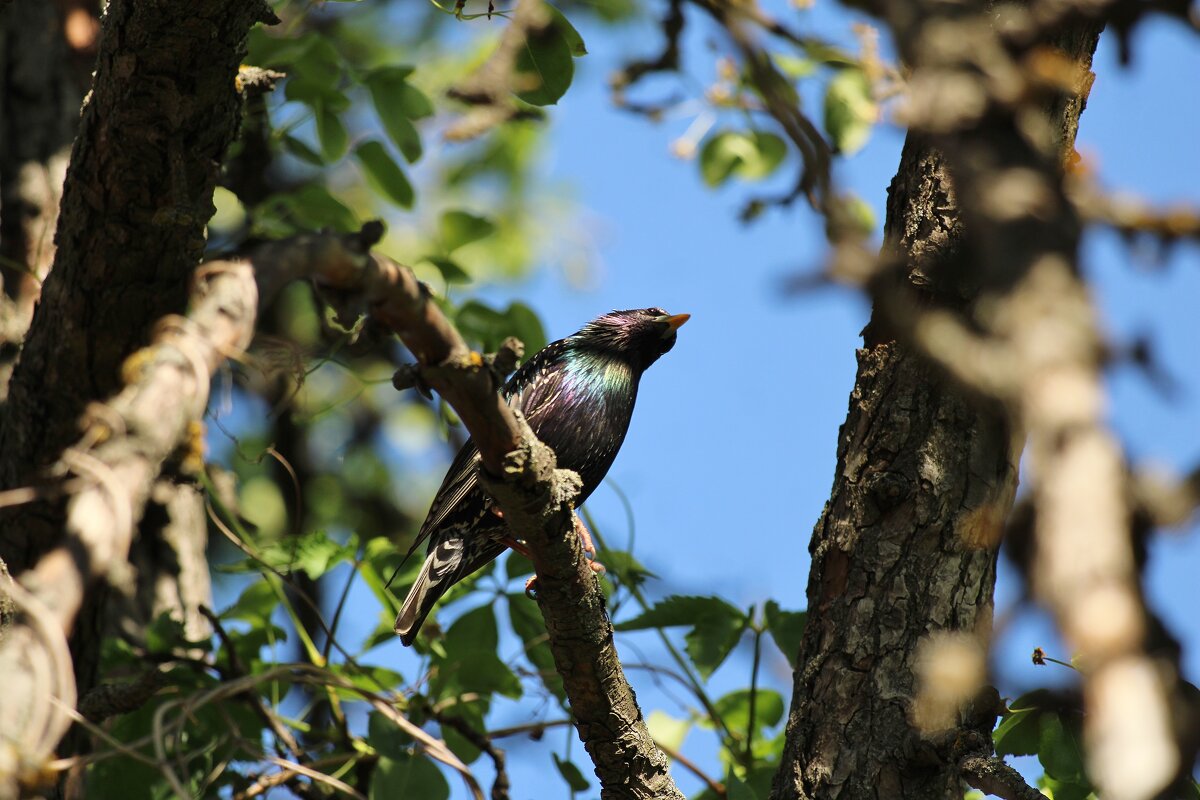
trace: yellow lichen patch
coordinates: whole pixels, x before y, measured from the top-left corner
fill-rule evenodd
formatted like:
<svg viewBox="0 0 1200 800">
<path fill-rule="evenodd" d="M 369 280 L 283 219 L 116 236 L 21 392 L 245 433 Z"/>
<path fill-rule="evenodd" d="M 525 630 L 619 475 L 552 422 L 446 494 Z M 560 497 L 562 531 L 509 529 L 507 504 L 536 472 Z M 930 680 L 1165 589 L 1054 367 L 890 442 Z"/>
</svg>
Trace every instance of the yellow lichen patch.
<svg viewBox="0 0 1200 800">
<path fill-rule="evenodd" d="M 184 450 L 181 462 L 181 471 L 187 474 L 199 475 L 204 468 L 205 424 L 199 420 L 193 420 L 189 422 L 186 437 L 183 444 Z"/>
</svg>

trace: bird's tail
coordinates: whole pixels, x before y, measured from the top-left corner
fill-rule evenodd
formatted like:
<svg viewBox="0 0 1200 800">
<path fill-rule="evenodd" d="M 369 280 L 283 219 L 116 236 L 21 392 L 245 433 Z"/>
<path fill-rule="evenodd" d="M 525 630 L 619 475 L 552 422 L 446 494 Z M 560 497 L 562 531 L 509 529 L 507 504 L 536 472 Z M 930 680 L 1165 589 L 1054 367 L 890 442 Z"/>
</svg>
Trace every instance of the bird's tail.
<svg viewBox="0 0 1200 800">
<path fill-rule="evenodd" d="M 435 604 L 455 582 L 461 560 L 462 540 L 446 540 L 438 543 L 428 554 L 421 570 L 410 590 L 395 621 L 394 630 L 400 637 L 403 644 L 407 646 L 411 645 L 425 620 Z"/>
</svg>

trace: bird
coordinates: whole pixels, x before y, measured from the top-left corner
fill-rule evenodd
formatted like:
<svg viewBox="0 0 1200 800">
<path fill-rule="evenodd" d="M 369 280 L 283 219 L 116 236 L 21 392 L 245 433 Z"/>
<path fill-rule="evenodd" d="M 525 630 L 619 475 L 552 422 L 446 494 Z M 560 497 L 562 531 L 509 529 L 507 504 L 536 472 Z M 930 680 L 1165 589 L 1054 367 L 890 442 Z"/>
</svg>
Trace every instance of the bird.
<svg viewBox="0 0 1200 800">
<path fill-rule="evenodd" d="M 578 472 L 583 484 L 577 503 L 582 504 L 604 479 L 625 438 L 630 423 L 642 373 L 675 345 L 677 331 L 690 317 L 689 313 L 671 315 L 659 308 L 613 310 L 587 323 L 575 334 L 548 344 L 523 364 L 501 389 L 509 405 L 521 411 L 535 435 L 555 452 L 558 467 Z M 409 553 L 427 541 L 426 559 L 398 614 L 393 628 L 406 646 L 411 645 L 435 604 L 452 586 L 488 563 L 514 543 L 502 513 L 477 481 L 481 457 L 473 441 L 468 438 L 452 462 Z M 575 518 L 588 550 L 590 538 Z"/>
</svg>

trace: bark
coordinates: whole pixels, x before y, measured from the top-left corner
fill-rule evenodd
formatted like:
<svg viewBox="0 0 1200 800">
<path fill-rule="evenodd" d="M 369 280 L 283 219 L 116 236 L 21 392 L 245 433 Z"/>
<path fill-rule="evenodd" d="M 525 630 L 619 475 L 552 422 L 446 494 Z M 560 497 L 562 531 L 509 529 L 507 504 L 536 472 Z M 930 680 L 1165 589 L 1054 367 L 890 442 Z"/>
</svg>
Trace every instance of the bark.
<svg viewBox="0 0 1200 800">
<path fill-rule="evenodd" d="M 77 421 L 88 403 L 110 396 L 119 386 L 121 361 L 147 340 L 151 323 L 167 314 L 183 312 L 189 278 L 204 248 L 204 226 L 212 212 L 212 191 L 223 154 L 236 132 L 241 109 L 235 81 L 247 31 L 254 22 L 274 18 L 265 3 L 227 0 L 182 4 L 113 0 L 104 18 L 93 88 L 83 112 L 63 192 L 54 263 L 9 387 L 9 399 L 0 424 L 0 486 L 9 488 L 29 483 L 77 435 Z M 30 565 L 52 545 L 61 526 L 61 511 L 34 505 L 10 516 L 1 556 L 15 573 Z"/>
<path fill-rule="evenodd" d="M 958 713 L 971 697 L 960 697 L 942 720 L 918 703 L 919 676 L 931 632 L 959 632 L 985 653 L 990 634 L 996 554 L 1002 526 L 1014 498 L 1021 441 L 1000 404 L 966 388 L 897 335 L 907 324 L 887 311 L 893 305 L 958 312 L 967 309 L 988 277 L 980 275 L 976 241 L 965 241 L 963 215 L 937 137 L 910 133 L 889 195 L 884 254 L 902 265 L 900 285 L 881 285 L 862 351 L 847 418 L 841 429 L 833 491 L 809 546 L 814 559 L 808 587 L 809 618 L 799 657 L 784 751 L 771 796 L 778 798 L 962 798 L 959 753 L 953 752 L 954 738 L 929 734 L 961 727 L 990 733 L 996 709 L 985 703 L 973 719 Z M 1085 96 L 1050 103 L 1049 118 L 1063 149 L 1071 148 Z M 1092 25 L 1066 52 L 1090 66 L 1099 26 Z"/>
</svg>

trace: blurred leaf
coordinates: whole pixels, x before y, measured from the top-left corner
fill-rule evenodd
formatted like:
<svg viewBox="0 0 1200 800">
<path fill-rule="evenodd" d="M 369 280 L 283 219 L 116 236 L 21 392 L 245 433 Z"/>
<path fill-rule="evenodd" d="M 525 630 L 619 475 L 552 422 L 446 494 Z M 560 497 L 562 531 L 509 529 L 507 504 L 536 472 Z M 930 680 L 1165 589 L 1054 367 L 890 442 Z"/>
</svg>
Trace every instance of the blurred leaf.
<svg viewBox="0 0 1200 800">
<path fill-rule="evenodd" d="M 775 601 L 771 600 L 766 603 L 764 609 L 767 628 L 772 638 L 794 670 L 799 655 L 802 638 L 808 612 L 799 612 L 783 611 Z"/>
<path fill-rule="evenodd" d="M 860 63 L 856 58 L 847 52 L 835 46 L 813 39 L 804 42 L 803 49 L 808 57 L 818 62 L 829 66 L 840 67 L 858 67 Z"/>
<path fill-rule="evenodd" d="M 433 114 L 433 106 L 425 95 L 407 82 L 406 78 L 414 70 L 407 66 L 391 66 L 374 70 L 364 77 L 363 82 L 368 89 L 377 115 L 389 137 L 411 164 L 422 156 L 422 143 L 418 132 L 412 121 Z"/>
<path fill-rule="evenodd" d="M 455 755 L 459 757 L 464 763 L 471 764 L 482 755 L 482 751 L 451 725 L 440 724 L 442 737 Z M 477 702 L 467 703 L 455 703 L 452 714 L 471 729 L 481 732 L 486 731 L 484 716 L 484 703 Z"/>
<path fill-rule="evenodd" d="M 300 139 L 290 135 L 283 136 L 283 146 L 288 153 L 310 165 L 317 166 L 323 166 L 324 162 L 319 154 Z"/>
<path fill-rule="evenodd" d="M 840 224 L 848 227 L 853 231 L 864 236 L 870 235 L 876 228 L 876 220 L 874 212 L 870 205 L 857 195 L 850 193 L 845 193 L 836 197 L 831 215 L 831 222 L 835 219 Z"/>
<path fill-rule="evenodd" d="M 444 251 L 448 254 L 461 247 L 489 236 L 497 230 L 495 224 L 488 219 L 462 210 L 450 210 L 443 213 L 439 221 L 438 230 L 439 240 Z"/>
<path fill-rule="evenodd" d="M 573 56 L 580 57 L 588 54 L 583 38 L 562 12 L 552 4 L 547 3 L 543 6 L 549 11 L 553 20 L 552 24 L 558 29 L 567 42 Z"/>
<path fill-rule="evenodd" d="M 724 131 L 708 138 L 700 152 L 699 163 L 703 180 L 711 187 L 718 187 L 733 176 L 748 180 L 759 180 L 768 176 L 783 162 L 787 152 L 786 144 L 780 137 L 772 133 L 760 131 L 740 132 Z"/>
<path fill-rule="evenodd" d="M 348 151 L 349 141 L 349 135 L 337 112 L 329 108 L 324 102 L 318 102 L 314 107 L 318 140 L 320 144 L 321 155 L 326 162 L 333 162 L 339 160 Z"/>
<path fill-rule="evenodd" d="M 521 593 L 517 592 L 508 594 L 508 604 L 511 624 L 514 630 L 524 643 L 526 656 L 536 669 L 544 686 L 561 701 L 565 703 L 566 697 L 561 677 L 557 671 L 550 648 L 543 618 L 535 603 Z"/>
<path fill-rule="evenodd" d="M 511 579 L 521 576 L 530 575 L 533 571 L 533 566 L 530 560 L 516 551 L 511 551 L 508 556 L 505 567 L 505 574 L 506 578 Z"/>
<path fill-rule="evenodd" d="M 518 53 L 515 69 L 518 74 L 518 85 L 532 84 L 531 88 L 516 93 L 521 100 L 536 106 L 555 105 L 572 83 L 574 72 L 572 45 L 562 26 L 552 19 L 551 24 L 535 34 L 526 36 L 525 46 Z"/>
<path fill-rule="evenodd" d="M 714 707 L 727 727 L 731 730 L 743 735 L 749 724 L 749 714 L 751 693 L 749 689 L 739 689 L 723 696 L 714 703 Z M 759 688 L 756 693 L 755 714 L 755 729 L 756 733 L 764 728 L 771 727 L 779 722 L 784 712 L 784 701 L 782 695 L 773 690 Z"/>
<path fill-rule="evenodd" d="M 188 645 L 184 633 L 184 627 L 182 621 L 172 618 L 170 612 L 164 611 L 157 616 L 145 630 L 146 649 L 152 653 L 167 653 L 176 647 L 183 647 Z"/>
<path fill-rule="evenodd" d="M 873 126 L 878 118 L 878 110 L 873 98 L 869 81 L 863 71 L 856 67 L 847 67 L 839 71 L 829 82 L 824 99 L 824 127 L 832 140 L 835 150 L 846 155 L 851 155 L 857 152 L 866 144 Z"/>
<path fill-rule="evenodd" d="M 268 582 L 263 579 L 252 583 L 242 592 L 237 601 L 219 615 L 222 620 L 233 619 L 262 624 L 269 621 L 280 601 L 278 597 Z"/>
<path fill-rule="evenodd" d="M 761 800 L 753 789 L 736 775 L 731 765 L 727 770 L 725 781 L 725 785 L 727 790 L 727 800 Z"/>
<path fill-rule="evenodd" d="M 560 774 L 566 782 L 573 792 L 581 792 L 585 791 L 589 788 L 590 784 L 576 765 L 569 761 L 565 761 L 560 759 L 557 753 L 552 754 L 556 766 Z"/>
<path fill-rule="evenodd" d="M 527 305 L 518 301 L 511 303 L 504 314 L 507 318 L 508 334 L 515 336 L 521 340 L 525 346 L 526 359 L 546 346 L 546 336 L 540 319 L 536 313 Z"/>
<path fill-rule="evenodd" d="M 288 209 L 296 219 L 296 223 L 302 228 L 312 229 L 331 228 L 340 232 L 348 232 L 359 229 L 357 217 L 349 208 L 333 197 L 325 187 L 316 183 L 310 183 L 286 195 L 277 195 L 274 199 Z"/>
<path fill-rule="evenodd" d="M 378 711 L 371 711 L 368 717 L 368 725 L 367 742 L 384 757 L 395 759 L 403 759 L 409 757 L 411 746 L 414 740 L 410 735 Z"/>
<path fill-rule="evenodd" d="M 476 342 L 486 349 L 494 349 L 505 336 L 509 335 L 505 329 L 507 325 L 506 316 L 478 301 L 472 300 L 461 305 L 455 315 L 455 324 L 467 340 Z"/>
<path fill-rule="evenodd" d="M 1019 710 L 1010 710 L 1004 717 L 993 733 L 995 751 L 998 756 L 1015 755 L 1034 755 L 1037 751 L 1040 731 L 1038 721 L 1041 712 L 1036 709 L 1030 708 Z"/>
<path fill-rule="evenodd" d="M 720 665 L 737 644 L 747 623 L 744 613 L 720 598 L 715 597 L 673 595 L 666 598 L 635 619 L 615 625 L 617 632 L 688 625 L 693 626 L 685 636 L 686 650 L 700 674 L 706 678 Z"/>
<path fill-rule="evenodd" d="M 794 80 L 812 75 L 816 72 L 818 65 L 814 60 L 785 53 L 774 53 L 770 55 L 777 68 L 786 76 Z"/>
<path fill-rule="evenodd" d="M 395 800 L 399 798 L 420 798 L 420 800 L 448 800 L 450 793 L 449 786 L 441 772 L 428 758 L 408 756 L 403 758 L 381 757 L 374 770 L 369 793 L 370 800 Z"/>
<path fill-rule="evenodd" d="M 471 282 L 471 276 L 460 266 L 450 258 L 441 256 L 428 256 L 421 260 L 434 266 L 441 274 L 444 280 L 448 283 L 467 283 Z"/>
<path fill-rule="evenodd" d="M 411 184 L 401 168 L 393 159 L 381 143 L 372 140 L 364 143 L 356 148 L 355 155 L 363 168 L 369 183 L 378 191 L 400 207 L 411 208 L 414 200 L 414 192 Z"/>
<path fill-rule="evenodd" d="M 640 585 L 648 578 L 654 578 L 659 577 L 647 568 L 630 553 L 626 551 L 614 550 L 599 550 L 596 559 L 605 565 L 609 573 L 616 576 L 624 583 L 635 586 Z"/>
<path fill-rule="evenodd" d="M 315 580 L 340 563 L 354 558 L 355 546 L 342 544 L 331 538 L 321 529 L 298 536 L 290 536 L 273 542 L 261 548 L 258 560 L 249 559 L 222 566 L 220 571 L 232 573 L 258 571 L 263 564 L 282 572 L 301 570 Z"/>
<path fill-rule="evenodd" d="M 692 723 L 686 720 L 677 719 L 662 711 L 656 709 L 649 714 L 646 721 L 647 727 L 653 740 L 677 751 L 679 750 L 692 726 Z"/>
<path fill-rule="evenodd" d="M 1038 787 L 1049 792 L 1053 800 L 1096 800 L 1089 786 L 1069 781 L 1060 781 L 1048 774 L 1044 774 L 1037 782 Z"/>
<path fill-rule="evenodd" d="M 1075 783 L 1085 783 L 1084 773 L 1083 750 L 1078 731 L 1073 725 L 1065 725 L 1059 713 L 1046 711 L 1040 715 L 1039 724 L 1038 757 L 1047 774 L 1060 781 Z"/>
</svg>

